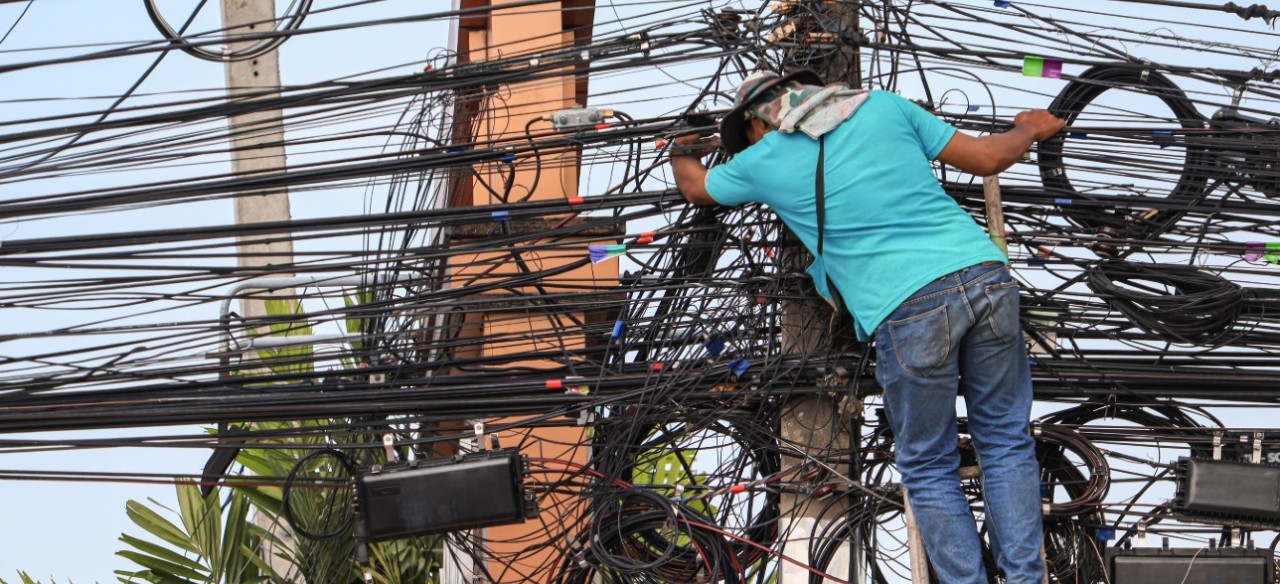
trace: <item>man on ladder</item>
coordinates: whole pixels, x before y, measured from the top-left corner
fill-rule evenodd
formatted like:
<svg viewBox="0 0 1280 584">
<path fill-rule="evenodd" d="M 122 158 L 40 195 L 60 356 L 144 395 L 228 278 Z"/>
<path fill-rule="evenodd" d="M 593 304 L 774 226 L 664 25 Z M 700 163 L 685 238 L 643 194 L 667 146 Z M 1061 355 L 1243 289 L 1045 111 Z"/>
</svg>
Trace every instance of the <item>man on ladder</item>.
<svg viewBox="0 0 1280 584">
<path fill-rule="evenodd" d="M 970 430 L 979 453 L 992 548 L 1009 584 L 1040 584 L 1045 574 L 1041 555 L 1040 478 L 1028 425 L 1032 398 L 1030 371 L 1018 313 L 1018 285 L 1010 278 L 1005 255 L 939 185 L 930 162 L 936 159 L 977 176 L 995 175 L 1012 165 L 1036 143 L 1061 131 L 1064 122 L 1043 110 L 1021 112 L 1008 132 L 981 137 L 968 136 L 896 94 L 825 84 L 811 71 L 799 71 L 783 76 L 767 72 L 750 75 L 738 89 L 736 107 L 721 121 L 721 142 L 733 159 L 710 170 L 688 148 L 698 137 L 681 136 L 671 160 L 678 188 L 689 202 L 697 205 L 768 203 L 816 257 L 808 271 L 822 296 L 845 305 L 853 315 L 858 340 L 876 339 L 876 376 L 884 392 L 885 409 L 896 438 L 897 463 L 931 560 L 943 584 L 987 584 L 978 534 L 960 483 L 955 399 L 958 392 L 966 399 Z"/>
</svg>

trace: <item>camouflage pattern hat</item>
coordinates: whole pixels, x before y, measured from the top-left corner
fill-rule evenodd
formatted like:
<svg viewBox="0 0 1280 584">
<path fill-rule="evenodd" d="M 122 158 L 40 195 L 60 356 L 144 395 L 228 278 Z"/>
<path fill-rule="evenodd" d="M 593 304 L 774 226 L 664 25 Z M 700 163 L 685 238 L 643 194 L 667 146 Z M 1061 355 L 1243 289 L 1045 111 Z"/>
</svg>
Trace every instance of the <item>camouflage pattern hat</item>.
<svg viewBox="0 0 1280 584">
<path fill-rule="evenodd" d="M 783 76 L 768 71 L 758 72 L 748 76 L 738 88 L 735 107 L 721 121 L 721 142 L 729 154 L 736 154 L 749 146 L 746 135 L 746 114 L 754 106 L 766 100 L 773 101 L 778 96 L 773 90 L 783 84 L 795 81 L 798 85 L 823 85 L 822 79 L 811 70 L 799 70 Z"/>
</svg>

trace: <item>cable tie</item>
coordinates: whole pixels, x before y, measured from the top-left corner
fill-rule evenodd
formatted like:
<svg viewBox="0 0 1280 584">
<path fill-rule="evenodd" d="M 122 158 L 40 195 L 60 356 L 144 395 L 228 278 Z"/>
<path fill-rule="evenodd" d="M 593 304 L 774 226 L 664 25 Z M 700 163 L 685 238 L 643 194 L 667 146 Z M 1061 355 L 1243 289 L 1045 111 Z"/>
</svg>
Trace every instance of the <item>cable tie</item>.
<svg viewBox="0 0 1280 584">
<path fill-rule="evenodd" d="M 1266 246 L 1264 242 L 1256 241 L 1250 241 L 1245 244 L 1247 250 L 1244 256 L 1245 261 L 1252 262 L 1260 261 L 1264 254 L 1260 251 L 1252 251 L 1255 250 L 1265 250 Z"/>
<path fill-rule="evenodd" d="M 591 56 L 590 51 L 588 50 L 584 50 L 580 52 L 580 58 L 585 61 L 590 60 Z"/>
<path fill-rule="evenodd" d="M 711 357 L 718 357 L 723 350 L 725 345 L 724 342 L 717 337 L 713 337 L 704 343 L 704 348 L 706 348 L 710 354 Z"/>
<path fill-rule="evenodd" d="M 598 263 L 616 257 L 623 255 L 627 252 L 626 244 L 612 244 L 606 245 L 592 244 L 588 246 L 589 256 L 592 263 Z"/>
<path fill-rule="evenodd" d="M 540 60 L 536 57 L 529 59 L 529 66 L 532 67 L 536 67 L 540 64 Z"/>
<path fill-rule="evenodd" d="M 1032 259 L 1028 261 L 1028 265 L 1034 267 L 1045 267 L 1046 261 L 1052 256 L 1052 250 L 1043 245 L 1038 245 L 1032 256 Z"/>
<path fill-rule="evenodd" d="M 729 492 L 733 494 L 739 494 L 745 492 L 747 489 L 747 485 L 740 483 L 730 486 Z"/>
<path fill-rule="evenodd" d="M 571 196 L 566 199 L 568 204 L 575 205 L 584 203 L 584 198 L 580 196 Z"/>
<path fill-rule="evenodd" d="M 1031 55 L 1024 56 L 1024 62 L 1022 70 L 1023 75 L 1030 77 L 1055 78 L 1061 78 L 1061 72 L 1063 63 L 1061 59 L 1044 57 Z"/>
<path fill-rule="evenodd" d="M 491 212 L 491 216 L 493 220 L 498 221 L 506 221 L 510 220 L 510 215 L 509 211 L 505 210 L 499 210 Z"/>
<path fill-rule="evenodd" d="M 559 390 L 563 388 L 563 380 L 547 380 L 545 384 L 546 389 L 551 390 Z"/>
<path fill-rule="evenodd" d="M 1073 199 L 1069 198 L 1054 198 L 1054 204 L 1060 206 L 1069 206 L 1073 205 Z"/>
<path fill-rule="evenodd" d="M 625 329 L 625 324 L 623 320 L 617 320 L 614 325 L 611 336 L 614 340 L 622 336 Z"/>
</svg>

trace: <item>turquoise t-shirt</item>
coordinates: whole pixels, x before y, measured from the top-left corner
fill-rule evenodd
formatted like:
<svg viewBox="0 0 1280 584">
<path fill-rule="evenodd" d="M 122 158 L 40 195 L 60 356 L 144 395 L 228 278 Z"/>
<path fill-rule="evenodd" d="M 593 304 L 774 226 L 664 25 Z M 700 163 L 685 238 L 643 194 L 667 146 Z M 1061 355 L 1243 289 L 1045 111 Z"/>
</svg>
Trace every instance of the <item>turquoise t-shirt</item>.
<svg viewBox="0 0 1280 584">
<path fill-rule="evenodd" d="M 890 92 L 874 91 L 852 117 L 825 137 L 825 197 L 826 217 L 824 253 L 808 270 L 820 292 L 827 296 L 826 274 L 831 275 L 855 321 L 857 339 L 867 341 L 881 322 L 906 299 L 930 281 L 960 269 L 987 261 L 1006 261 L 1004 256 L 972 218 L 943 190 L 935 176 L 931 163 L 954 135 L 955 128 L 906 99 Z M 731 206 L 754 202 L 766 204 L 785 221 L 811 252 L 816 250 L 817 230 L 815 183 L 818 142 L 801 133 L 774 132 L 709 172 L 705 188 L 718 203 Z"/>
</svg>

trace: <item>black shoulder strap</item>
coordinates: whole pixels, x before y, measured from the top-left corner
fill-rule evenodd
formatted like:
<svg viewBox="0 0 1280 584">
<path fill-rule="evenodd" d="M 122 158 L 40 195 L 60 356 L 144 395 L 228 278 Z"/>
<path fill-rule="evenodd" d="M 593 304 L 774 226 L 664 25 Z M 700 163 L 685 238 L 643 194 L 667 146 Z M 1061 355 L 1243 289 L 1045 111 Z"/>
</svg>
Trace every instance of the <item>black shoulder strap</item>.
<svg viewBox="0 0 1280 584">
<path fill-rule="evenodd" d="M 819 149 L 816 170 L 815 186 L 818 236 L 817 245 L 817 252 L 820 257 L 823 253 L 824 246 L 825 210 L 824 156 L 825 134 L 819 137 Z"/>
</svg>

